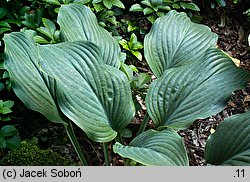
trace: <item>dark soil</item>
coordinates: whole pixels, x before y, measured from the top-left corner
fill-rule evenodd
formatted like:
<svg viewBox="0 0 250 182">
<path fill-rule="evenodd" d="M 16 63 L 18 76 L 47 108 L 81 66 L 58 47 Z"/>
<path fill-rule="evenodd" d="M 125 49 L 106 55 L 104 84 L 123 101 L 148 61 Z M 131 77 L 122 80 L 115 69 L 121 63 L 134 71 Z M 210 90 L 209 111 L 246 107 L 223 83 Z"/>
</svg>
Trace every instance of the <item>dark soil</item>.
<svg viewBox="0 0 250 182">
<path fill-rule="evenodd" d="M 247 41 L 247 37 L 250 32 L 250 24 L 242 14 L 250 6 L 237 6 L 229 2 L 225 9 L 219 8 L 212 10 L 207 14 L 202 15 L 204 18 L 202 23 L 210 27 L 212 31 L 216 33 L 219 36 L 218 45 L 221 49 L 231 56 L 240 60 L 240 68 L 250 70 L 250 52 L 249 47 Z M 238 90 L 233 93 L 230 100 L 224 110 L 217 114 L 206 119 L 200 120 L 196 120 L 193 125 L 186 130 L 178 132 L 184 139 L 189 158 L 189 162 L 191 166 L 201 166 L 206 165 L 204 158 L 204 152 L 206 141 L 208 137 L 213 131 L 219 123 L 223 121 L 226 117 L 237 114 L 245 112 L 250 109 L 250 83 L 246 88 L 242 90 Z M 226 25 L 222 26 L 221 19 L 224 12 L 225 14 L 225 24 Z"/>
</svg>

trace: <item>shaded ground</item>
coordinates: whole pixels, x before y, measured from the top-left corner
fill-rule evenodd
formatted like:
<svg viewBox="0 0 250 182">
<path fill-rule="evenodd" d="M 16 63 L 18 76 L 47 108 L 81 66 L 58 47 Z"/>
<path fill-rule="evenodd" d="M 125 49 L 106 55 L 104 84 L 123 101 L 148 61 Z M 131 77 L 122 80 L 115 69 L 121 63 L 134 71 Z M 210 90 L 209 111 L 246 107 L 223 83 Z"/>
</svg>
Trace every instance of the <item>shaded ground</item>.
<svg viewBox="0 0 250 182">
<path fill-rule="evenodd" d="M 221 9 L 212 10 L 210 13 L 203 16 L 204 18 L 203 23 L 211 28 L 213 32 L 217 33 L 219 37 L 218 44 L 219 47 L 231 56 L 240 60 L 240 65 L 242 68 L 250 70 L 250 52 L 246 37 L 250 32 L 250 28 L 249 22 L 246 21 L 246 17 L 242 16 L 242 14 L 246 9 L 248 7 L 242 7 L 231 4 L 226 7 L 226 11 Z M 250 83 L 245 89 L 236 91 L 232 94 L 231 99 L 225 109 L 218 114 L 209 118 L 195 121 L 193 125 L 188 129 L 180 132 L 179 134 L 185 139 L 185 143 L 189 158 L 190 165 L 199 166 L 205 165 L 204 154 L 204 150 L 207 138 L 220 122 L 221 122 L 227 117 L 236 114 L 245 112 L 250 109 Z M 221 17 L 225 11 L 225 23 L 224 27 L 222 27 Z"/>
</svg>

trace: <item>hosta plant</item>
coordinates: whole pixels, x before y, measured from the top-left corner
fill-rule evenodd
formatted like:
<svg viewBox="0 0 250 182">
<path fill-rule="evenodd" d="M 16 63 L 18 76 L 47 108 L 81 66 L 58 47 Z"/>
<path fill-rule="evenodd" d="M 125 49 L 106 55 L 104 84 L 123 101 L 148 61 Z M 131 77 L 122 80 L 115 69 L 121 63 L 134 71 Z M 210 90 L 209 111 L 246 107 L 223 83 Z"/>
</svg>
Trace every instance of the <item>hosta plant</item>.
<svg viewBox="0 0 250 182">
<path fill-rule="evenodd" d="M 204 118 L 217 113 L 222 110 L 230 96 L 232 91 L 238 88 L 244 87 L 250 78 L 250 74 L 236 67 L 231 59 L 216 47 L 217 37 L 208 27 L 192 23 L 184 13 L 178 13 L 171 11 L 167 15 L 157 19 L 148 35 L 144 38 L 144 51 L 147 61 L 153 72 L 158 77 L 150 86 L 146 98 L 146 103 L 148 114 L 152 119 L 156 126 L 156 130 L 149 130 L 142 133 L 138 136 L 127 146 L 117 142 L 114 146 L 114 151 L 124 157 L 128 158 L 145 165 L 188 165 L 187 154 L 184 148 L 183 141 L 175 131 L 186 128 L 197 118 Z M 221 156 L 232 155 L 238 155 L 238 152 L 247 153 L 249 150 L 248 144 L 244 149 L 245 144 L 241 144 L 243 149 L 239 151 L 233 146 L 237 146 L 241 140 L 237 140 L 236 144 L 232 146 L 227 145 L 228 140 L 234 144 L 234 137 L 226 139 L 216 137 L 218 140 L 216 148 L 209 147 L 209 143 L 206 151 L 208 158 L 207 162 L 214 164 L 220 163 L 214 158 L 216 149 L 220 143 L 224 143 L 232 150 L 230 155 L 226 149 Z M 241 137 L 240 132 L 234 135 L 249 142 L 247 131 L 245 135 Z M 244 155 L 242 160 L 247 160 L 249 166 L 249 155 Z M 218 129 L 218 134 L 223 135 L 223 131 Z M 234 133 L 233 129 L 228 135 Z M 210 160 L 215 160 L 215 162 L 210 162 Z M 246 120 L 247 116 L 242 118 Z M 231 163 L 235 165 L 240 163 Z"/>
<path fill-rule="evenodd" d="M 108 142 L 115 138 L 120 131 L 132 120 L 134 113 L 133 105 L 129 83 L 125 75 L 117 69 L 119 66 L 119 53 L 120 51 L 118 43 L 112 38 L 108 32 L 99 26 L 93 13 L 85 6 L 71 4 L 62 6 L 59 12 L 58 21 L 64 43 L 49 45 L 36 45 L 33 41 L 30 32 L 18 32 L 4 36 L 6 52 L 5 67 L 9 71 L 15 93 L 26 105 L 29 108 L 37 111 L 43 114 L 51 121 L 64 124 L 67 131 L 83 163 L 86 164 L 86 161 L 81 153 L 72 129 L 71 122 L 73 122 L 83 130 L 92 140 L 100 142 Z"/>
<path fill-rule="evenodd" d="M 99 142 L 103 142 L 107 166 L 109 162 L 106 143 L 116 138 L 117 143 L 113 147 L 114 151 L 124 157 L 145 165 L 188 165 L 187 155 L 182 138 L 177 134 L 178 130 L 186 128 L 197 118 L 204 118 L 217 113 L 223 109 L 233 91 L 245 86 L 250 77 L 249 73 L 236 67 L 230 58 L 216 47 L 217 35 L 211 32 L 208 27 L 192 23 L 185 13 L 179 13 L 171 10 L 167 15 L 157 19 L 148 35 L 146 35 L 144 42 L 144 49 L 145 57 L 152 71 L 157 78 L 149 87 L 146 98 L 146 103 L 148 115 L 146 115 L 138 136 L 135 137 L 129 145 L 124 145 L 120 136 L 124 136 L 127 126 L 133 118 L 135 112 L 129 82 L 125 74 L 120 71 L 121 52 L 118 44 L 107 31 L 100 27 L 93 13 L 86 6 L 73 4 L 61 6 L 58 16 L 58 22 L 63 43 L 44 45 L 35 44 L 29 32 L 18 32 L 5 35 L 5 67 L 9 72 L 15 94 L 24 102 L 26 106 L 43 114 L 50 120 L 64 125 L 83 163 L 87 164 L 74 135 L 71 123 L 73 122 L 85 132 L 90 139 Z M 149 117 L 153 120 L 156 128 L 144 131 Z"/>
</svg>

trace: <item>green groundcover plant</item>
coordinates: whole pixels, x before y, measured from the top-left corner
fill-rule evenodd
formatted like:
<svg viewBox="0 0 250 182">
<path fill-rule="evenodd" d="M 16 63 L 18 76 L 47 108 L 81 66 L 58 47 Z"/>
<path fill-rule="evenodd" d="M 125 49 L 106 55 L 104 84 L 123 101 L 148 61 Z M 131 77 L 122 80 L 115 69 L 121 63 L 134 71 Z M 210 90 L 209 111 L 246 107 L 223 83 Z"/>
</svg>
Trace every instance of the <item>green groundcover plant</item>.
<svg viewBox="0 0 250 182">
<path fill-rule="evenodd" d="M 38 147 L 34 141 L 25 140 L 21 142 L 20 147 L 19 149 L 15 149 L 8 152 L 6 156 L 0 160 L 0 165 L 5 166 L 54 166 L 58 165 L 59 166 L 63 166 L 72 165 L 73 163 L 72 161 L 59 155 L 59 154 L 49 149 L 43 150 Z"/>
<path fill-rule="evenodd" d="M 135 116 L 135 110 L 132 98 L 130 83 L 125 74 L 119 70 L 122 59 L 122 55 L 119 45 L 111 35 L 99 25 L 95 16 L 87 6 L 76 4 L 68 4 L 60 7 L 57 21 L 60 27 L 62 42 L 57 44 L 38 45 L 32 40 L 33 32 L 29 31 L 11 33 L 5 35 L 5 67 L 9 72 L 14 91 L 27 107 L 43 114 L 51 121 L 64 124 L 68 134 L 83 164 L 87 166 L 87 162 L 78 144 L 72 128 L 72 122 L 82 129 L 90 139 L 104 144 L 106 162 L 108 166 L 107 142 L 117 139 L 113 147 L 114 152 L 124 157 L 144 165 L 166 165 L 170 166 L 181 165 L 188 165 L 188 159 L 182 138 L 178 135 L 177 131 L 186 128 L 192 124 L 195 119 L 208 117 L 219 112 L 223 109 L 234 90 L 245 87 L 250 78 L 249 72 L 236 67 L 231 59 L 216 47 L 217 35 L 211 32 L 208 27 L 192 23 L 185 13 L 179 13 L 172 11 L 156 20 L 151 30 L 144 39 L 144 51 L 145 57 L 152 71 L 157 78 L 149 87 L 146 98 L 146 105 L 148 114 L 155 124 L 155 128 L 141 132 L 129 145 L 124 145 L 122 141 L 122 132 Z M 214 165 L 250 165 L 249 149 L 249 111 L 248 113 L 226 119 L 209 139 L 206 148 L 205 154 L 207 163 Z M 221 155 L 215 155 L 218 151 Z"/>
</svg>

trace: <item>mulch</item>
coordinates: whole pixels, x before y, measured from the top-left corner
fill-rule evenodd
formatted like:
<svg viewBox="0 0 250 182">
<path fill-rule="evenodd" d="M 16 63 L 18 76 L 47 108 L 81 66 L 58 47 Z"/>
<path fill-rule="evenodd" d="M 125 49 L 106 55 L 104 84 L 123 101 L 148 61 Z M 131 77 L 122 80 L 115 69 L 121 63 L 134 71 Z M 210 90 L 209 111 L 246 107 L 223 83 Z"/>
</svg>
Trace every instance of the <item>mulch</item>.
<svg viewBox="0 0 250 182">
<path fill-rule="evenodd" d="M 246 17 L 242 16 L 243 9 L 241 7 L 229 4 L 225 9 L 219 8 L 212 10 L 209 14 L 205 15 L 202 23 L 210 27 L 212 31 L 216 33 L 219 37 L 218 42 L 218 46 L 224 51 L 231 56 L 240 60 L 240 68 L 250 70 L 250 52 L 248 43 L 246 38 L 250 32 L 249 33 L 250 27 L 249 22 L 246 21 Z M 188 153 L 189 161 L 189 166 L 202 166 L 206 165 L 204 157 L 205 144 L 210 134 L 215 130 L 217 125 L 221 123 L 226 118 L 233 115 L 246 112 L 250 109 L 250 83 L 246 88 L 241 90 L 237 90 L 233 92 L 230 100 L 224 110 L 217 114 L 208 118 L 200 120 L 196 120 L 188 129 L 178 132 L 184 139 L 186 148 Z M 222 26 L 221 17 L 224 12 L 225 14 L 225 26 Z"/>
</svg>

